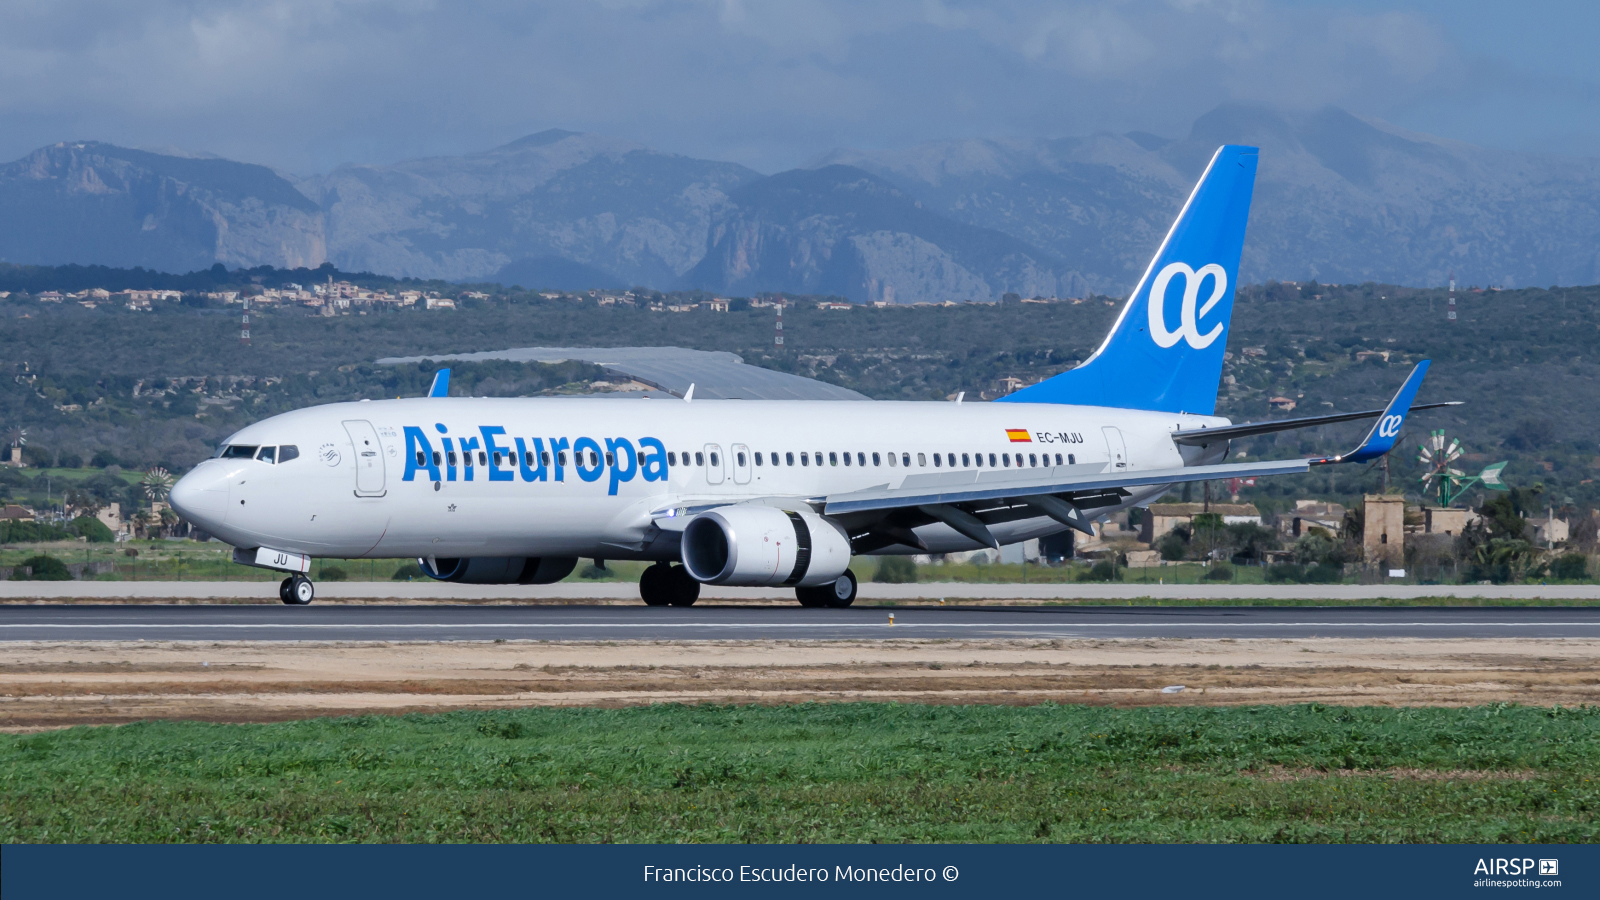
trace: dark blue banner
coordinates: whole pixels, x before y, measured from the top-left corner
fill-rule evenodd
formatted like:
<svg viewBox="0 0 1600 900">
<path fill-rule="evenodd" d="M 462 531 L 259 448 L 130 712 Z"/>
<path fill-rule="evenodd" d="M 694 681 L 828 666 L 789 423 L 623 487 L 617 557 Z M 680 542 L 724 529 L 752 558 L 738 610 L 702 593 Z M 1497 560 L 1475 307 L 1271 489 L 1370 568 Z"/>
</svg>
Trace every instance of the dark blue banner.
<svg viewBox="0 0 1600 900">
<path fill-rule="evenodd" d="M 67 846 L 10 845 L 4 848 L 0 881 L 6 900 L 220 896 L 234 898 L 351 898 L 581 896 L 697 897 L 838 895 L 955 897 L 1026 896 L 1197 897 L 1394 898 L 1487 897 L 1555 891 L 1557 897 L 1600 897 L 1600 847 L 1465 845 L 1390 846 L 1264 845 L 954 846 L 922 845 L 780 846 L 633 845 L 615 846 L 303 846 L 299 845 Z"/>
</svg>

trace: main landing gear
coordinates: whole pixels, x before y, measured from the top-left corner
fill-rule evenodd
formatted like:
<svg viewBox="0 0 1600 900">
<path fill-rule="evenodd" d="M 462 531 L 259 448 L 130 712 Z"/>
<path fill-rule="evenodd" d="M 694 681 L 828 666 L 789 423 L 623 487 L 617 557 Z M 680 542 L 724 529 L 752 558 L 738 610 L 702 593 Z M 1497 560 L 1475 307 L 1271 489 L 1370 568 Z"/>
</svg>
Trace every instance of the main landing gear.
<svg viewBox="0 0 1600 900">
<path fill-rule="evenodd" d="M 302 574 L 296 574 L 283 580 L 280 586 L 280 600 L 287 605 L 309 605 L 314 598 L 315 594 L 314 586 L 311 580 Z"/>
<path fill-rule="evenodd" d="M 857 595 L 857 580 L 853 572 L 847 570 L 840 577 L 830 584 L 814 587 L 796 587 L 796 597 L 803 607 L 814 608 L 828 607 L 837 608 L 845 608 L 852 605 Z"/>
<path fill-rule="evenodd" d="M 640 579 L 639 586 L 641 596 L 647 606 L 663 606 L 690 607 L 699 597 L 700 583 L 692 578 L 682 565 L 674 566 L 663 561 L 646 568 Z"/>
</svg>

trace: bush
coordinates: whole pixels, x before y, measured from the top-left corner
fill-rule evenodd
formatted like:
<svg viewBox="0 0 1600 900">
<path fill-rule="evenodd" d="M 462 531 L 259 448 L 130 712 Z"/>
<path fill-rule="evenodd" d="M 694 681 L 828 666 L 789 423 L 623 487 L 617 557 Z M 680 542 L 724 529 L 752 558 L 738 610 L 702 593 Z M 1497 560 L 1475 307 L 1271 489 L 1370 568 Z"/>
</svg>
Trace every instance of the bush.
<svg viewBox="0 0 1600 900">
<path fill-rule="evenodd" d="M 893 584 L 910 583 L 915 583 L 918 579 L 916 563 L 910 558 L 905 556 L 881 556 L 878 560 L 876 569 L 872 577 L 872 582 Z"/>
<path fill-rule="evenodd" d="M 21 562 L 13 572 L 12 580 L 59 581 L 72 579 L 72 575 L 61 560 L 45 555 L 37 555 Z M 31 568 L 31 574 L 22 574 L 24 568 Z"/>
<path fill-rule="evenodd" d="M 1552 561 L 1550 565 L 1550 573 L 1552 577 L 1562 580 L 1580 580 L 1587 577 L 1587 557 L 1579 553 L 1566 553 Z"/>
<path fill-rule="evenodd" d="M 1219 562 L 1210 567 L 1203 577 L 1206 581 L 1231 581 L 1234 577 L 1235 573 L 1233 567 L 1226 563 Z"/>
<path fill-rule="evenodd" d="M 1174 533 L 1170 533 L 1159 541 L 1157 545 L 1161 558 L 1166 561 L 1180 561 L 1187 555 L 1188 545 L 1180 536 Z"/>
<path fill-rule="evenodd" d="M 1078 581 L 1088 581 L 1109 582 L 1120 579 L 1120 573 L 1113 559 L 1107 558 L 1098 561 L 1087 570 L 1079 574 Z"/>
<path fill-rule="evenodd" d="M 1319 563 L 1307 569 L 1304 580 L 1309 583 L 1326 584 L 1337 583 L 1341 581 L 1343 576 L 1342 566 L 1333 565 L 1328 563 Z"/>
<path fill-rule="evenodd" d="M 1303 581 L 1305 576 L 1304 570 L 1298 565 L 1287 563 L 1279 563 L 1268 566 L 1265 571 L 1265 580 L 1270 583 L 1297 583 Z"/>
<path fill-rule="evenodd" d="M 115 542 L 115 534 L 102 522 L 97 518 L 85 515 L 76 518 L 67 526 L 71 531 L 93 543 Z"/>
<path fill-rule="evenodd" d="M 392 575 L 390 580 L 403 581 L 407 581 L 424 577 L 424 574 L 420 566 L 415 562 L 407 562 L 398 567 Z"/>
<path fill-rule="evenodd" d="M 609 577 L 611 573 L 605 569 L 593 564 L 584 567 L 579 574 L 582 579 L 601 579 Z"/>
<path fill-rule="evenodd" d="M 70 540 L 76 537 L 76 533 L 60 527 L 34 522 L 6 521 L 0 523 L 0 543 L 17 543 L 62 540 Z"/>
<path fill-rule="evenodd" d="M 319 576 L 320 580 L 327 581 L 342 581 L 347 580 L 348 574 L 346 570 L 337 566 L 326 566 L 321 569 Z"/>
</svg>

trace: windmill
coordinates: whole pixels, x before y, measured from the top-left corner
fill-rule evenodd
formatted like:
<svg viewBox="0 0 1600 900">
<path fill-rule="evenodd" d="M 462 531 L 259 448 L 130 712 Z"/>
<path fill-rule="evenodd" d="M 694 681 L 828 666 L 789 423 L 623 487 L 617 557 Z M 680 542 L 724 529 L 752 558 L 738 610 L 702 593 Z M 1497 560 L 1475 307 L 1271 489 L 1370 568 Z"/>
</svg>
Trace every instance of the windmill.
<svg viewBox="0 0 1600 900">
<path fill-rule="evenodd" d="M 20 467 L 22 465 L 21 448 L 27 443 L 27 429 L 13 427 L 6 432 L 5 441 L 8 449 L 7 458 L 3 461 L 7 464 Z"/>
<path fill-rule="evenodd" d="M 153 501 L 161 501 L 166 499 L 174 482 L 173 476 L 162 467 L 156 467 L 147 471 L 141 485 L 147 498 Z"/>
<path fill-rule="evenodd" d="M 1440 507 L 1447 507 L 1468 489 L 1480 484 L 1486 489 L 1498 491 L 1508 490 L 1500 475 L 1507 463 L 1503 461 L 1488 466 L 1475 476 L 1467 476 L 1465 472 L 1452 466 L 1464 453 L 1459 439 L 1449 439 L 1442 429 L 1430 433 L 1426 441 L 1419 448 L 1418 460 L 1426 469 L 1420 479 L 1424 493 L 1437 495 Z"/>
</svg>

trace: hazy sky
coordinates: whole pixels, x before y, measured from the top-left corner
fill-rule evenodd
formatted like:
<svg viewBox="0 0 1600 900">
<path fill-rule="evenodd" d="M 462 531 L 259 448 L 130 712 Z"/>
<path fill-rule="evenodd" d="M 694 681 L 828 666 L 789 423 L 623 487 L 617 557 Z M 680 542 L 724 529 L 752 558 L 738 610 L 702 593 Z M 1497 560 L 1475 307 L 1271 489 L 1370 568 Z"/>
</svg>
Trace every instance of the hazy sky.
<svg viewBox="0 0 1600 900">
<path fill-rule="evenodd" d="M 414 0 L 8 0 L 0 6 L 0 161 L 59 140 L 97 139 L 130 146 L 205 151 L 310 175 L 336 165 L 480 150 L 550 127 L 606 133 L 674 152 L 742 162 L 766 173 L 799 165 L 833 147 L 899 148 L 927 140 L 970 137 L 1048 137 L 1136 129 L 1179 137 L 1199 114 L 1229 99 L 1300 109 L 1332 104 L 1408 128 L 1490 146 L 1600 156 L 1600 3 L 1462 0 L 1380 3 L 1361 0 L 1085 0 L 966 3 L 947 0 L 815 0 L 811 2 L 591 0 L 444 3 Z"/>
</svg>

